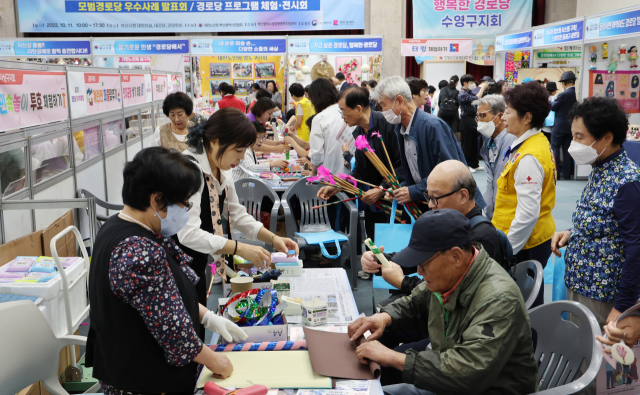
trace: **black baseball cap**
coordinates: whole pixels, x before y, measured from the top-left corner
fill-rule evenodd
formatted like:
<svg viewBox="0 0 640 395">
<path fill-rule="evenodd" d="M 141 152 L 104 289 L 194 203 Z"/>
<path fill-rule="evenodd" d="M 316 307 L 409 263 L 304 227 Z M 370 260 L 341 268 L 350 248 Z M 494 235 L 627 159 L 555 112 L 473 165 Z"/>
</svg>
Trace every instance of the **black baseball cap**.
<svg viewBox="0 0 640 395">
<path fill-rule="evenodd" d="M 440 251 L 445 251 L 457 246 L 464 246 L 471 242 L 470 228 L 471 230 L 470 221 L 463 214 L 456 210 L 450 209 L 430 210 L 418 218 L 413 227 L 410 239 L 409 245 L 394 256 L 393 261 L 399 265 L 405 267 L 411 267 L 416 266 L 426 261 Z"/>
<path fill-rule="evenodd" d="M 576 78 L 575 74 L 571 71 L 567 71 L 563 73 L 559 81 L 560 82 L 571 80 L 576 80 Z"/>
</svg>

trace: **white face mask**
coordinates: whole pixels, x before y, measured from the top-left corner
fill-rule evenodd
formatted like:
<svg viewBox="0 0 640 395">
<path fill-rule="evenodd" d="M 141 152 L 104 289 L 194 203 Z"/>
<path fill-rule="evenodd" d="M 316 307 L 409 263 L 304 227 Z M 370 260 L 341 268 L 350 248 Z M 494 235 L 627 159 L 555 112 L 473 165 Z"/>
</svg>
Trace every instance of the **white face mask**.
<svg viewBox="0 0 640 395">
<path fill-rule="evenodd" d="M 468 85 L 468 89 L 471 90 L 475 89 L 476 88 L 476 84 L 475 83 L 471 83 Z"/>
<path fill-rule="evenodd" d="M 396 115 L 394 111 L 393 112 L 393 108 L 397 99 L 397 96 L 392 106 L 392 107 L 387 110 L 382 112 L 383 115 L 387 121 L 391 124 L 399 124 L 401 121 L 401 114 L 402 110 L 400 110 L 400 114 Z"/>
<path fill-rule="evenodd" d="M 189 216 L 187 208 L 181 208 L 176 204 L 172 204 L 167 206 L 167 214 L 165 218 L 160 217 L 158 213 L 155 211 L 156 216 L 160 219 L 161 224 L 161 228 L 159 233 L 163 236 L 168 237 L 172 236 L 178 233 L 187 223 L 189 219 Z"/>
<path fill-rule="evenodd" d="M 607 148 L 605 147 L 600 154 L 592 147 L 598 140 L 597 140 L 589 146 L 573 141 L 571 143 L 568 151 L 574 160 L 576 164 L 581 165 L 588 165 L 593 164 L 604 151 Z"/>
<path fill-rule="evenodd" d="M 495 131 L 495 123 L 494 125 L 493 120 L 489 122 L 477 122 L 477 131 L 484 136 L 484 137 L 489 138 L 492 136 Z M 494 119 L 495 121 L 495 116 Z"/>
</svg>

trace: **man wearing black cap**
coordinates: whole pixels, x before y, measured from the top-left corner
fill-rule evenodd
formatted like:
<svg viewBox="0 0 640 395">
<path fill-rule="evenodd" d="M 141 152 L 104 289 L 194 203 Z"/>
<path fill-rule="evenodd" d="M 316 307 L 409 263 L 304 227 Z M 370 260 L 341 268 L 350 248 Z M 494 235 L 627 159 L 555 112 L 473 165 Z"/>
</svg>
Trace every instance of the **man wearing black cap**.
<svg viewBox="0 0 640 395">
<path fill-rule="evenodd" d="M 551 132 L 554 124 L 555 114 L 552 110 L 548 115 L 542 130 L 542 132 L 545 136 L 551 145 Z M 552 81 L 547 82 L 545 87 L 549 94 L 549 102 L 553 103 L 558 93 L 558 89 L 556 83 Z"/>
<path fill-rule="evenodd" d="M 557 166 L 560 162 L 560 152 L 562 149 L 562 177 L 569 180 L 573 173 L 574 163 L 572 158 L 568 151 L 572 139 L 571 128 L 571 121 L 568 115 L 570 110 L 577 101 L 576 97 L 575 86 L 576 76 L 571 70 L 563 73 L 559 82 L 563 85 L 564 89 L 552 103 L 552 109 L 555 113 L 555 118 L 551 136 L 551 145 Z M 560 173 L 558 170 L 558 175 L 560 179 Z"/>
<path fill-rule="evenodd" d="M 425 213 L 414 224 L 409 245 L 393 259 L 401 266 L 418 266 L 418 272 L 425 281 L 410 294 L 383 308 L 381 313 L 359 319 L 349 325 L 348 334 L 354 340 L 367 331 L 371 331 L 370 341 L 359 346 L 356 350 L 357 357 L 364 363 L 369 360 L 402 372 L 402 384 L 384 386 L 384 393 L 392 395 L 450 393 L 462 394 L 475 393 L 524 394 L 536 392 L 537 366 L 534 359 L 530 323 L 523 299 L 517 285 L 499 265 L 489 257 L 480 244 L 471 243 L 469 219 L 456 210 L 442 209 Z M 386 331 L 403 330 L 407 328 L 418 328 L 428 334 L 431 340 L 431 349 L 409 349 L 404 353 L 394 351 L 375 341 Z"/>
</svg>

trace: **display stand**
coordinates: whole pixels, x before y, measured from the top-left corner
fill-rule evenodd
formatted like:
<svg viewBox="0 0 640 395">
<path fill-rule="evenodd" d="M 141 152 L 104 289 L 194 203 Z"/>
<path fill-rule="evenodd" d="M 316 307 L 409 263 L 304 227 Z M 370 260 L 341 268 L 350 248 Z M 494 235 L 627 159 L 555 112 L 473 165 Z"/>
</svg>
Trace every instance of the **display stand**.
<svg viewBox="0 0 640 395">
<path fill-rule="evenodd" d="M 0 42 L 0 60 L 24 61 L 49 64 L 74 65 L 90 66 L 92 64 L 91 55 L 91 42 L 89 38 L 76 39 L 72 38 L 53 38 L 49 39 L 45 38 L 36 38 L 23 40 L 15 39 L 4 40 Z"/>
<path fill-rule="evenodd" d="M 234 86 L 236 90 L 235 96 L 244 100 L 246 105 L 250 104 L 248 100 L 251 90 L 251 85 L 257 83 L 265 89 L 267 81 L 274 80 L 280 92 L 284 98 L 286 91 L 285 76 L 287 43 L 285 36 L 273 36 L 268 38 L 251 36 L 243 37 L 224 36 L 216 38 L 195 37 L 191 39 L 192 66 L 194 71 L 192 79 L 193 90 L 198 101 L 198 107 L 200 112 L 207 116 L 211 114 L 216 102 L 222 98 L 217 88 L 221 83 L 225 82 Z"/>
<path fill-rule="evenodd" d="M 528 69 L 531 65 L 531 56 L 533 40 L 531 30 L 524 30 L 504 35 L 496 35 L 495 45 L 496 55 L 494 67 L 494 81 L 505 80 L 509 86 L 513 87 L 522 80 L 519 76 L 519 69 Z"/>
<path fill-rule="evenodd" d="M 584 73 L 581 83 L 583 97 L 602 96 L 613 97 L 617 99 L 629 115 L 629 124 L 640 124 L 640 67 L 631 67 L 630 55 L 632 47 L 640 48 L 640 25 L 636 25 L 637 19 L 640 15 L 640 8 L 636 7 L 623 9 L 613 12 L 586 16 L 582 65 Z M 577 166 L 576 175 L 585 178 L 590 174 L 591 166 Z M 616 56 L 619 60 L 616 65 L 616 72 L 609 73 L 609 69 L 613 69 L 611 62 Z M 591 63 L 590 55 L 593 46 L 597 56 L 595 64 Z M 607 48 L 607 59 L 604 59 L 604 53 L 605 43 Z M 633 18 L 634 23 L 627 24 Z"/>
</svg>

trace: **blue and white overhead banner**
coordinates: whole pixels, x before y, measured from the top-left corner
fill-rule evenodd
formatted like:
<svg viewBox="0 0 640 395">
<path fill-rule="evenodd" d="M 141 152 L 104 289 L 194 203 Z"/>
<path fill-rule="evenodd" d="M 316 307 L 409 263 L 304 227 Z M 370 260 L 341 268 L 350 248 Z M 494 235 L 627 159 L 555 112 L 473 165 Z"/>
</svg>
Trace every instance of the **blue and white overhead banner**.
<svg viewBox="0 0 640 395">
<path fill-rule="evenodd" d="M 640 32 L 640 10 L 636 10 L 628 12 L 589 19 L 586 22 L 585 39 L 594 39 Z"/>
<path fill-rule="evenodd" d="M 191 54 L 259 54 L 286 53 L 286 39 L 253 39 L 252 37 L 238 38 L 228 38 L 223 37 L 216 39 L 191 39 Z"/>
<path fill-rule="evenodd" d="M 303 39 L 293 38 L 288 38 L 288 49 L 289 53 L 338 53 L 347 52 L 351 53 L 358 52 L 382 52 L 382 38 L 307 38 Z"/>
<path fill-rule="evenodd" d="M 189 54 L 189 40 L 95 40 L 91 43 L 93 44 L 92 53 L 95 55 L 144 55 L 173 54 Z"/>
<path fill-rule="evenodd" d="M 64 57 L 68 56 L 73 57 L 88 57 L 91 53 L 90 48 L 91 44 L 89 40 L 73 41 L 46 41 L 0 41 L 0 56 L 55 56 Z"/>
<path fill-rule="evenodd" d="M 496 36 L 496 43 L 495 45 L 496 51 L 509 50 L 530 48 L 532 45 L 532 31 L 527 31 L 529 32 L 524 32 L 500 36 Z"/>
<path fill-rule="evenodd" d="M 584 21 L 577 21 L 575 22 L 554 26 L 542 29 L 534 30 L 533 35 L 533 47 L 539 46 L 550 45 L 582 40 L 583 36 Z"/>
<path fill-rule="evenodd" d="M 106 33 L 187 32 L 191 33 L 260 31 L 364 29 L 364 0 L 318 0 L 200 1 L 89 1 L 67 0 L 17 0 L 20 32 L 49 32 L 62 33 L 69 32 Z"/>
</svg>

